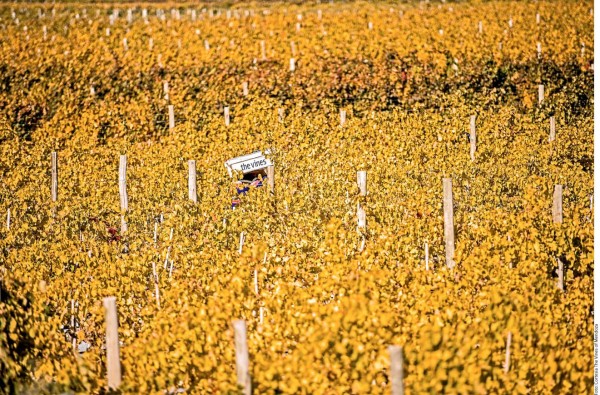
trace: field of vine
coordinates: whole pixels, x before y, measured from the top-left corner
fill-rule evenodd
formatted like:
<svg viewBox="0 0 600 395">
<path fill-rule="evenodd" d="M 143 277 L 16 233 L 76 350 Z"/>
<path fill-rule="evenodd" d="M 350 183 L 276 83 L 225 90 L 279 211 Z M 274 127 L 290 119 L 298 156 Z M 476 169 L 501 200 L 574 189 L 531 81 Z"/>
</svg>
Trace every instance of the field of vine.
<svg viewBox="0 0 600 395">
<path fill-rule="evenodd" d="M 6 3 L 0 6 L 0 214 L 0 296 L 0 394 L 102 394 L 240 394 L 589 394 L 593 386 L 593 11 L 591 2 L 536 1 L 368 3 L 332 1 L 297 4 L 267 3 Z M 274 190 L 268 184 L 239 196 L 223 162 L 231 158 L 267 148 L 274 167 Z M 116 296 L 120 382 L 108 384 L 105 297 Z M 245 322 L 249 371 L 240 375 L 243 356 L 233 322 Z M 189 198 L 189 160 L 196 164 L 196 199 Z M 366 171 L 366 195 L 357 186 L 358 172 Z M 399 367 L 388 346 L 401 346 Z M 451 183 L 451 201 L 444 193 L 443 180 Z M 454 215 L 448 226 L 447 209 Z"/>
</svg>

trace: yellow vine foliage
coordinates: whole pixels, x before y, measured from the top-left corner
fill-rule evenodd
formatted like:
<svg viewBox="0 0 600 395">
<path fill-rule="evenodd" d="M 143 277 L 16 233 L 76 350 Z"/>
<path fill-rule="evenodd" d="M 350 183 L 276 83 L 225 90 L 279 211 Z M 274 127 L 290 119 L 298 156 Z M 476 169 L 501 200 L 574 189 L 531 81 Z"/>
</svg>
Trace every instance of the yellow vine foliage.
<svg viewBox="0 0 600 395">
<path fill-rule="evenodd" d="M 105 393 L 107 385 L 103 297 L 117 297 L 124 393 L 238 393 L 232 320 L 246 319 L 253 390 L 260 394 L 390 394 L 388 345 L 403 346 L 405 393 L 485 394 L 489 393 L 584 394 L 593 386 L 593 108 L 593 19 L 590 2 L 507 2 L 378 4 L 337 1 L 325 4 L 39 4 L 0 5 L 0 213 L 8 219 L 0 228 L 0 393 Z M 232 211 L 231 200 L 238 195 L 222 163 L 233 157 L 269 147 L 275 168 L 275 192 L 253 188 Z M 445 268 L 442 178 L 453 178 L 457 268 Z M 127 154 L 128 212 L 119 211 L 118 167 L 121 154 Z M 188 159 L 198 163 L 197 205 L 188 200 Z M 553 189 L 563 184 L 563 224 L 552 223 Z M 58 152 L 58 202 L 51 202 L 50 154 Z M 474 162 L 469 155 L 469 118 L 476 114 L 477 144 Z M 368 196 L 359 196 L 355 172 L 366 169 Z M 557 257 L 565 266 L 564 292 L 557 288 Z M 357 204 L 366 210 L 367 227 L 357 230 Z M 156 264 L 161 307 L 156 304 L 152 264 Z M 504 367 L 508 332 L 512 335 L 508 372 Z M 168 129 L 168 105 L 174 105 L 175 129 Z M 556 140 L 549 142 L 550 116 L 556 119 Z M 224 125 L 223 110 L 230 107 L 231 125 Z M 538 104 L 538 84 L 544 84 L 544 101 Z M 240 256 L 238 252 L 241 231 L 247 236 Z M 428 245 L 430 270 L 426 270 L 424 244 Z M 347 112 L 346 124 L 340 125 L 340 108 Z M 120 233 L 122 213 L 129 229 Z M 164 80 L 169 84 L 168 101 L 163 92 Z M 248 82 L 248 97 L 241 89 Z"/>
</svg>

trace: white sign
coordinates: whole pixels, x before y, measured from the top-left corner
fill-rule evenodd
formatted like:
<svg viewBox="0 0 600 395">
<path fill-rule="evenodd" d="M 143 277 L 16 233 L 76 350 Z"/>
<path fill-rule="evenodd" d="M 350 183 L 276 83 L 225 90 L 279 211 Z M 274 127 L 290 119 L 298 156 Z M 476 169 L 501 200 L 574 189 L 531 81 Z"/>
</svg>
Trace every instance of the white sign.
<svg viewBox="0 0 600 395">
<path fill-rule="evenodd" d="M 255 151 L 253 153 L 237 157 L 229 160 L 225 162 L 225 166 L 227 169 L 230 176 L 232 176 L 234 171 L 240 171 L 244 174 L 267 168 L 267 167 L 272 165 L 271 160 L 265 157 L 261 151 Z M 265 150 L 265 154 L 270 154 L 270 150 Z"/>
</svg>

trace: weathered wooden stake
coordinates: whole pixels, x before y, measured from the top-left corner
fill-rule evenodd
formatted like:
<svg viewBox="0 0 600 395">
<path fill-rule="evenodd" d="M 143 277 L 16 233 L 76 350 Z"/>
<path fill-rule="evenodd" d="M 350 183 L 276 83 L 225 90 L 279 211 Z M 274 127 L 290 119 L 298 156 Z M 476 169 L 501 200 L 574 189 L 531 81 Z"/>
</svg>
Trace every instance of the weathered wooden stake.
<svg viewBox="0 0 600 395">
<path fill-rule="evenodd" d="M 168 105 L 168 109 L 169 125 L 169 129 L 171 130 L 175 128 L 174 105 Z"/>
<path fill-rule="evenodd" d="M 249 92 L 248 86 L 248 82 L 246 81 L 245 80 L 242 84 L 243 97 L 244 96 L 248 96 Z"/>
<path fill-rule="evenodd" d="M 274 193 L 275 184 L 274 171 L 274 166 L 272 165 L 267 167 L 267 179 L 269 187 L 269 191 L 272 193 Z"/>
<path fill-rule="evenodd" d="M 7 209 L 7 213 L 6 226 L 7 230 L 10 230 L 11 218 L 11 213 L 10 208 Z"/>
<path fill-rule="evenodd" d="M 542 84 L 538 85 L 538 104 L 540 104 L 541 105 L 544 99 L 544 86 L 545 85 Z"/>
<path fill-rule="evenodd" d="M 105 312 L 106 334 L 106 344 L 107 358 L 106 362 L 107 366 L 108 388 L 115 390 L 121 385 L 121 369 L 119 351 L 118 324 L 118 320 L 116 304 L 116 297 L 107 297 L 103 299 L 103 303 Z"/>
<path fill-rule="evenodd" d="M 225 125 L 228 126 L 230 125 L 230 110 L 228 106 L 225 106 L 224 109 L 224 113 Z"/>
<path fill-rule="evenodd" d="M 242 393 L 245 395 L 250 395 L 252 391 L 251 384 L 251 379 L 249 367 L 249 356 L 246 332 L 246 324 L 244 320 L 235 320 L 233 321 L 235 344 L 235 348 L 237 380 L 237 384 L 242 387 Z"/>
<path fill-rule="evenodd" d="M 240 233 L 239 242 L 239 247 L 238 252 L 241 256 L 243 249 L 243 247 L 245 239 L 245 233 L 243 231 Z"/>
<path fill-rule="evenodd" d="M 168 81 L 163 81 L 163 89 L 164 99 L 167 101 L 169 101 L 169 85 Z"/>
<path fill-rule="evenodd" d="M 260 43 L 261 56 L 261 60 L 266 60 L 266 45 L 264 40 L 261 40 Z"/>
<path fill-rule="evenodd" d="M 553 115 L 551 118 L 550 116 L 550 127 L 549 142 L 553 142 L 555 139 L 556 130 L 555 119 Z"/>
<path fill-rule="evenodd" d="M 555 185 L 554 189 L 553 198 L 553 206 L 552 210 L 553 222 L 559 224 L 563 222 L 563 197 L 562 199 L 563 191 L 563 185 Z"/>
<path fill-rule="evenodd" d="M 366 226 L 366 213 L 364 209 L 360 206 L 360 202 L 357 206 L 357 216 L 358 228 L 365 228 Z"/>
<path fill-rule="evenodd" d="M 426 270 L 429 271 L 429 246 L 427 242 L 425 244 L 425 260 Z"/>
<path fill-rule="evenodd" d="M 119 185 L 120 201 L 121 211 L 127 211 L 128 207 L 128 200 L 126 188 L 126 177 L 127 159 L 127 155 L 120 155 L 119 176 Z"/>
<path fill-rule="evenodd" d="M 188 193 L 189 199 L 196 203 L 197 203 L 197 189 L 196 166 L 196 160 L 189 160 L 188 163 L 189 172 L 188 181 Z"/>
<path fill-rule="evenodd" d="M 278 108 L 278 119 L 280 123 L 283 123 L 284 119 L 284 109 L 282 108 Z"/>
<path fill-rule="evenodd" d="M 258 282 L 258 273 L 256 267 L 254 270 L 253 282 L 254 284 L 254 291 L 257 297 L 258 295 L 259 297 Z"/>
<path fill-rule="evenodd" d="M 537 53 L 538 59 L 541 59 L 542 53 L 542 47 L 540 42 L 538 42 L 537 45 Z"/>
<path fill-rule="evenodd" d="M 403 359 L 403 352 L 402 347 L 398 346 L 389 346 L 388 351 L 390 355 L 390 372 L 391 394 L 394 395 L 404 395 L 404 387 L 403 378 L 404 374 Z"/>
<path fill-rule="evenodd" d="M 155 222 L 153 239 L 155 246 L 156 246 L 158 238 L 158 222 Z"/>
<path fill-rule="evenodd" d="M 120 196 L 121 216 L 121 233 L 127 232 L 127 225 L 124 219 L 124 215 L 128 208 L 128 199 L 126 187 L 126 177 L 127 159 L 127 155 L 120 155 L 119 176 L 119 190 Z"/>
<path fill-rule="evenodd" d="M 471 161 L 475 161 L 476 141 L 476 126 L 475 122 L 477 117 L 473 114 L 470 118 L 470 155 Z"/>
<path fill-rule="evenodd" d="M 357 171 L 357 183 L 359 188 L 360 194 L 360 196 L 366 196 L 367 194 L 367 172 L 365 171 Z"/>
<path fill-rule="evenodd" d="M 346 121 L 346 111 L 342 109 L 340 109 L 340 125 L 343 126 L 345 125 Z"/>
<path fill-rule="evenodd" d="M 295 60 L 294 58 L 290 58 L 289 65 L 289 69 L 291 72 L 295 71 Z"/>
<path fill-rule="evenodd" d="M 170 233 L 169 240 L 169 244 L 167 250 L 164 266 L 165 271 L 166 270 L 170 254 L 172 245 L 173 233 L 173 228 L 171 228 Z"/>
<path fill-rule="evenodd" d="M 558 268 L 557 268 L 556 272 L 558 276 L 557 282 L 557 286 L 559 290 L 564 292 L 564 264 L 561 258 L 557 257 L 556 259 L 558 264 Z"/>
<path fill-rule="evenodd" d="M 57 202 L 58 192 L 58 166 L 57 153 L 52 151 L 51 156 L 51 198 L 53 202 Z"/>
<path fill-rule="evenodd" d="M 444 219 L 444 233 L 446 249 L 446 261 L 448 268 L 453 269 L 455 265 L 454 258 L 455 243 L 454 234 L 454 224 L 453 203 L 452 182 L 452 178 L 443 178 L 443 197 Z"/>
<path fill-rule="evenodd" d="M 512 338 L 512 334 L 509 330 L 507 337 L 506 346 L 506 350 L 504 368 L 504 373 L 508 373 L 510 366 L 510 353 L 511 353 L 510 349 Z"/>
<path fill-rule="evenodd" d="M 483 25 L 482 21 L 479 21 L 478 24 L 478 30 L 479 34 L 482 34 L 483 32 Z"/>
<path fill-rule="evenodd" d="M 296 55 L 296 49 L 295 42 L 293 41 L 291 41 L 290 44 L 292 56 L 293 57 L 297 56 Z"/>
</svg>

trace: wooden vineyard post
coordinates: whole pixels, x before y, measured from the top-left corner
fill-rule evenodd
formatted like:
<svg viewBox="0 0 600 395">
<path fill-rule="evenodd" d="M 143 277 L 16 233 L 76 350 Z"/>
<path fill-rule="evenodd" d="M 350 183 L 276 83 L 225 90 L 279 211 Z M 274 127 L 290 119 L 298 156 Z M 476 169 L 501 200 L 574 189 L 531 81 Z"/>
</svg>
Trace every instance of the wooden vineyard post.
<svg viewBox="0 0 600 395">
<path fill-rule="evenodd" d="M 555 185 L 554 189 L 553 198 L 553 205 L 552 214 L 554 223 L 559 223 L 559 224 L 563 222 L 563 201 L 562 197 L 563 193 L 563 185 Z"/>
<path fill-rule="evenodd" d="M 554 116 L 551 116 L 550 119 L 550 127 L 549 142 L 553 142 L 555 139 L 556 133 L 556 129 L 555 120 Z"/>
<path fill-rule="evenodd" d="M 540 42 L 537 42 L 536 48 L 537 54 L 538 59 L 541 59 L 542 55 L 542 47 Z"/>
<path fill-rule="evenodd" d="M 168 110 L 169 126 L 169 130 L 172 131 L 175 127 L 174 107 L 173 105 L 168 105 Z"/>
<path fill-rule="evenodd" d="M 127 159 L 127 155 L 120 155 L 119 176 L 119 187 L 120 199 L 121 215 L 121 232 L 124 233 L 127 229 L 127 225 L 124 218 L 124 214 L 128 209 L 128 199 L 126 187 L 126 177 Z"/>
<path fill-rule="evenodd" d="M 544 86 L 543 84 L 539 84 L 538 87 L 538 104 L 541 105 L 544 100 Z"/>
<path fill-rule="evenodd" d="M 58 166 L 57 153 L 52 151 L 51 156 L 51 198 L 53 202 L 57 202 L 58 192 Z"/>
<path fill-rule="evenodd" d="M 344 126 L 344 125 L 346 122 L 346 111 L 342 109 L 340 109 L 340 126 Z"/>
<path fill-rule="evenodd" d="M 390 372 L 391 394 L 394 395 L 404 395 L 403 370 L 403 356 L 402 347 L 398 346 L 389 346 L 388 349 L 390 356 Z"/>
<path fill-rule="evenodd" d="M 266 60 L 266 48 L 265 41 L 261 39 L 260 44 L 261 56 L 261 60 Z"/>
<path fill-rule="evenodd" d="M 121 383 L 121 371 L 119 351 L 118 324 L 118 320 L 116 304 L 116 297 L 104 297 L 103 302 L 105 312 L 106 334 L 106 345 L 107 357 L 106 362 L 107 366 L 108 388 L 113 390 L 118 389 Z"/>
<path fill-rule="evenodd" d="M 510 356 L 511 352 L 510 350 L 512 338 L 512 333 L 509 331 L 507 336 L 506 345 L 505 361 L 504 366 L 504 373 L 508 373 L 510 366 Z"/>
<path fill-rule="evenodd" d="M 188 163 L 189 172 L 188 181 L 188 191 L 189 199 L 195 203 L 197 203 L 197 188 L 196 165 L 196 160 L 189 160 Z"/>
<path fill-rule="evenodd" d="M 164 98 L 168 103 L 169 99 L 169 85 L 168 81 L 164 81 L 163 84 L 163 90 Z"/>
<path fill-rule="evenodd" d="M 358 226 L 359 230 L 360 228 L 364 229 L 366 226 L 366 213 L 363 207 L 359 203 L 357 207 L 357 218 Z"/>
<path fill-rule="evenodd" d="M 242 84 L 243 97 L 244 96 L 248 96 L 249 92 L 248 83 L 249 82 L 245 81 Z"/>
<path fill-rule="evenodd" d="M 258 272 L 256 268 L 255 267 L 253 274 L 253 279 L 254 291 L 256 296 L 259 296 L 258 279 Z"/>
<path fill-rule="evenodd" d="M 295 60 L 294 58 L 290 58 L 289 64 L 289 68 L 290 72 L 291 72 L 295 71 Z"/>
<path fill-rule="evenodd" d="M 170 255 L 172 245 L 173 233 L 173 228 L 171 228 L 170 231 L 169 242 L 169 246 L 167 247 L 167 251 L 164 266 L 165 271 L 167 268 L 167 266 Z"/>
<path fill-rule="evenodd" d="M 564 264 L 561 258 L 557 256 L 556 260 L 557 260 L 558 267 L 556 271 L 558 278 L 557 282 L 557 286 L 559 290 L 564 292 Z"/>
<path fill-rule="evenodd" d="M 455 243 L 454 226 L 453 201 L 452 186 L 452 178 L 443 178 L 443 199 L 444 221 L 444 234 L 446 250 L 446 263 L 449 269 L 453 269 L 455 265 L 454 258 Z"/>
<path fill-rule="evenodd" d="M 228 126 L 230 125 L 230 110 L 228 106 L 225 106 L 224 109 L 224 115 L 225 125 Z"/>
<path fill-rule="evenodd" d="M 239 246 L 238 253 L 241 255 L 243 251 L 243 247 L 245 239 L 245 234 L 243 231 L 240 233 L 239 242 Z"/>
<path fill-rule="evenodd" d="M 6 225 L 6 229 L 9 230 L 10 230 L 11 218 L 11 212 L 9 207 L 7 210 Z"/>
<path fill-rule="evenodd" d="M 251 384 L 251 378 L 249 368 L 249 356 L 246 332 L 246 324 L 244 320 L 234 320 L 233 322 L 235 342 L 235 354 L 236 362 L 237 384 L 242 387 L 242 393 L 245 395 L 250 395 L 252 391 Z"/>
<path fill-rule="evenodd" d="M 563 185 L 555 185 L 554 189 L 553 198 L 553 207 L 552 209 L 553 223 L 558 224 L 562 224 L 563 220 Z M 557 260 L 558 267 L 556 271 L 557 275 L 558 275 L 557 286 L 561 291 L 564 291 L 564 264 L 561 258 L 557 256 L 556 260 Z"/>
<path fill-rule="evenodd" d="M 470 138 L 469 136 L 470 144 L 470 155 L 471 161 L 475 161 L 476 141 L 476 117 L 477 116 L 473 115 L 470 118 Z"/>
<path fill-rule="evenodd" d="M 357 171 L 357 184 L 359 188 L 360 192 L 360 196 L 366 196 L 367 194 L 367 172 L 365 171 Z"/>
<path fill-rule="evenodd" d="M 284 119 L 284 109 L 282 108 L 278 108 L 278 121 L 281 123 L 283 123 Z"/>
<path fill-rule="evenodd" d="M 267 167 L 267 179 L 269 187 L 269 190 L 271 194 L 274 194 L 275 188 L 274 170 L 274 166 L 272 165 Z"/>
</svg>

